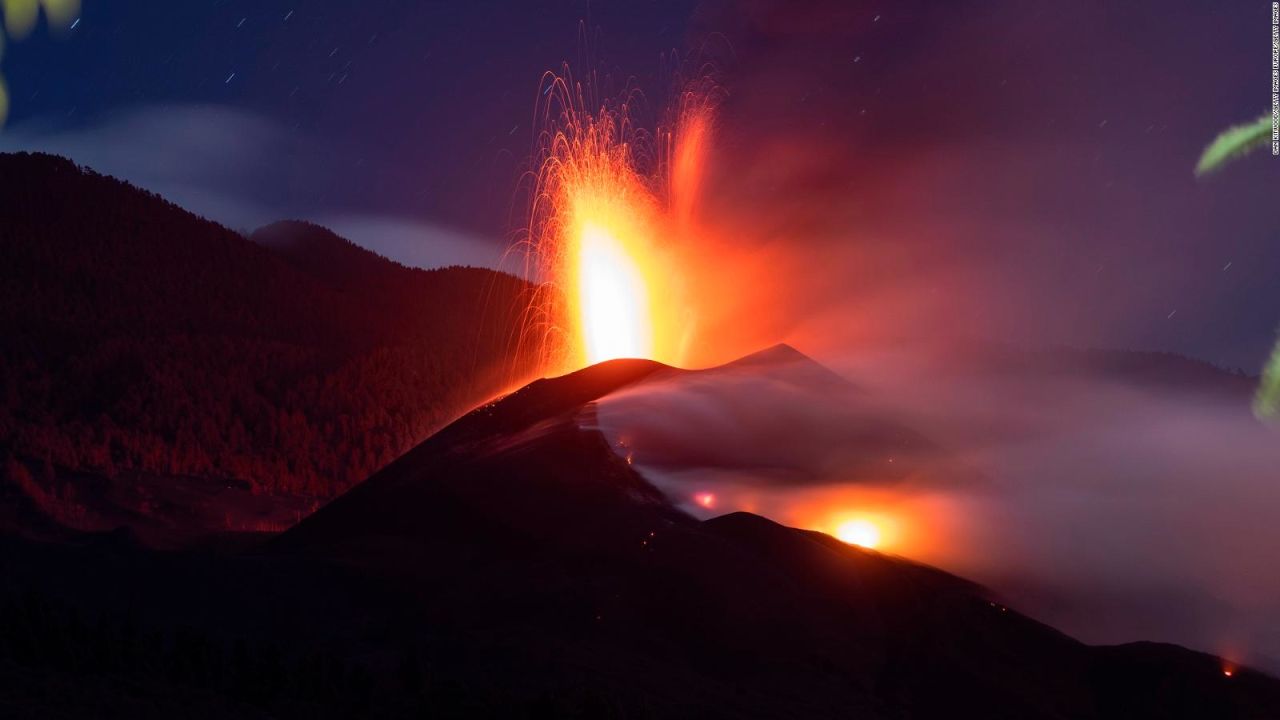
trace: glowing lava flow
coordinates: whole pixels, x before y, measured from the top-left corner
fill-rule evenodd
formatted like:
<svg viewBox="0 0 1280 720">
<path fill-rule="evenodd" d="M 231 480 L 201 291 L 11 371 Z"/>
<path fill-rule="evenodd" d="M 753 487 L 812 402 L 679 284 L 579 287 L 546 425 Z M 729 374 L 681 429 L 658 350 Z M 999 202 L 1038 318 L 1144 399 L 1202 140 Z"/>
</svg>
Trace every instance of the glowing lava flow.
<svg viewBox="0 0 1280 720">
<path fill-rule="evenodd" d="M 566 68 L 562 75 L 546 74 L 541 90 L 541 127 L 534 160 L 536 171 L 527 250 L 537 259 L 525 272 L 544 284 L 544 298 L 560 298 L 566 306 L 544 315 L 553 317 L 563 357 L 550 363 L 574 368 L 615 358 L 639 356 L 676 364 L 688 330 L 682 326 L 687 313 L 680 303 L 680 275 L 671 260 L 670 246 L 688 233 L 701 174 L 702 156 L 710 134 L 710 101 L 691 102 L 692 92 L 685 92 L 672 124 L 652 134 L 634 128 L 629 110 L 635 91 L 614 102 L 593 100 L 593 83 L 575 83 Z"/>
</svg>

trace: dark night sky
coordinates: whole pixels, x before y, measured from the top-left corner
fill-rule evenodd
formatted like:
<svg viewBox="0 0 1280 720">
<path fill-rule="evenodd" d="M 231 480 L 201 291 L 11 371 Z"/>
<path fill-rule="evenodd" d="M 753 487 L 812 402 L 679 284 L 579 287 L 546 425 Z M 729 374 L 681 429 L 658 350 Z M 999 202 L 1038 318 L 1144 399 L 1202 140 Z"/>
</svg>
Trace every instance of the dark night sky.
<svg viewBox="0 0 1280 720">
<path fill-rule="evenodd" d="M 970 3 L 719 0 L 704 2 L 415 2 L 380 0 L 168 2 L 85 0 L 80 24 L 58 38 L 41 29 L 25 41 L 8 43 L 2 65 L 13 101 L 0 149 L 47 148 L 154 189 L 201 213 L 243 230 L 283 216 L 316 219 L 387 255 L 415 264 L 492 263 L 521 218 L 514 187 L 529 154 L 539 75 L 581 55 L 580 20 L 594 31 L 595 67 L 637 79 L 658 105 L 670 82 L 663 55 L 711 46 L 729 96 L 721 112 L 713 215 L 750 219 L 742 251 L 788 244 L 799 267 L 813 267 L 803 292 L 788 292 L 778 338 L 802 338 L 815 317 L 859 311 L 921 327 L 943 325 L 1014 340 L 1176 350 L 1253 371 L 1261 366 L 1280 315 L 1280 218 L 1274 201 L 1280 164 L 1262 153 L 1205 182 L 1191 177 L 1197 154 L 1219 129 L 1261 114 L 1269 105 L 1269 6 L 1263 2 Z"/>
</svg>

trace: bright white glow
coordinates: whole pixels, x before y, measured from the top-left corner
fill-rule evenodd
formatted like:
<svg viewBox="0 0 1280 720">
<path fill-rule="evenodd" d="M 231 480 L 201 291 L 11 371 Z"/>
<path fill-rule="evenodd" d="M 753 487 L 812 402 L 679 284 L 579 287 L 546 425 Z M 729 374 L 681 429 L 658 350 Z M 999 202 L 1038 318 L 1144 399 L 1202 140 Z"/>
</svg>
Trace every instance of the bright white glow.
<svg viewBox="0 0 1280 720">
<path fill-rule="evenodd" d="M 619 241 L 604 228 L 589 224 L 584 227 L 580 237 L 579 256 L 580 308 L 587 362 L 594 363 L 617 358 L 643 358 L 651 355 L 651 334 L 646 288 L 638 267 Z"/>
<path fill-rule="evenodd" d="M 879 528 L 870 521 L 863 519 L 857 519 L 844 522 L 837 527 L 835 534 L 838 539 L 849 544 L 867 548 L 874 548 L 881 542 L 881 534 Z"/>
</svg>

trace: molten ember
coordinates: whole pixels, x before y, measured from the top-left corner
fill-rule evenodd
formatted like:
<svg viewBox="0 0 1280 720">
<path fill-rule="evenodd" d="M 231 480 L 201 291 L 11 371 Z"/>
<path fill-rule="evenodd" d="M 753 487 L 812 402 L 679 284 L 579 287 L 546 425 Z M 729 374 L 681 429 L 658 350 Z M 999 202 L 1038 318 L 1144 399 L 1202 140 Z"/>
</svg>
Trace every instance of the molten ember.
<svg viewBox="0 0 1280 720">
<path fill-rule="evenodd" d="M 542 87 L 540 111 L 542 130 L 534 160 L 536 171 L 527 250 L 536 258 L 531 269 L 544 285 L 544 299 L 565 303 L 557 312 L 543 312 L 556 327 L 551 334 L 562 347 L 551 363 L 576 367 L 622 357 L 650 358 L 676 364 L 689 332 L 681 302 L 680 273 L 672 259 L 671 247 L 689 235 L 702 173 L 703 156 L 710 132 L 710 104 L 702 93 L 684 92 L 674 121 L 650 134 L 633 125 L 632 106 L 640 97 L 634 90 L 616 101 L 595 100 L 594 82 L 576 83 L 566 68 L 561 75 L 546 74 Z"/>
</svg>

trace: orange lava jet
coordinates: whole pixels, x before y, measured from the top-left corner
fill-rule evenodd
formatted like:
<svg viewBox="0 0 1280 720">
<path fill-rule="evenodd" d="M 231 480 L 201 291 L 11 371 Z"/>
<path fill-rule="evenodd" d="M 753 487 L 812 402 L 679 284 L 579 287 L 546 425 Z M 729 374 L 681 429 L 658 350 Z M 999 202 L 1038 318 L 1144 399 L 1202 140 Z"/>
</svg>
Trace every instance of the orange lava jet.
<svg viewBox="0 0 1280 720">
<path fill-rule="evenodd" d="M 552 369 L 569 369 L 620 357 L 650 358 L 677 365 L 690 330 L 682 298 L 681 274 L 670 249 L 689 235 L 711 126 L 711 104 L 704 93 L 685 92 L 672 121 L 651 134 L 635 126 L 631 106 L 642 97 L 633 89 L 614 102 L 594 99 L 595 77 L 586 83 L 575 82 L 566 67 L 560 76 L 548 72 L 540 88 L 539 122 L 544 129 L 539 136 L 527 251 L 536 258 L 525 272 L 543 283 L 543 299 L 564 303 L 556 312 L 542 312 L 554 323 L 558 357 L 548 357 Z"/>
<path fill-rule="evenodd" d="M 649 199 L 637 192 L 639 186 L 627 187 L 628 178 L 605 178 L 604 182 L 568 188 L 571 220 L 565 240 L 570 250 L 563 272 L 576 304 L 578 332 L 586 364 L 622 357 L 652 357 L 654 344 L 652 315 L 654 311 L 648 288 L 657 286 L 657 278 L 646 272 L 653 232 L 652 215 Z"/>
</svg>

